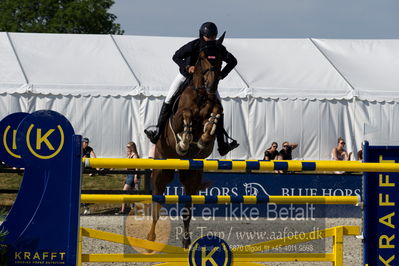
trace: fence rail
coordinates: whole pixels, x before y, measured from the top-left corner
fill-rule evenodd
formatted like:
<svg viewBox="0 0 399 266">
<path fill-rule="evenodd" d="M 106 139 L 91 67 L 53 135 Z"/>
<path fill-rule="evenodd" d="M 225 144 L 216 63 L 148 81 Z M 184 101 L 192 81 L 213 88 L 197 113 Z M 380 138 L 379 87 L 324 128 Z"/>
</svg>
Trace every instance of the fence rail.
<svg viewBox="0 0 399 266">
<path fill-rule="evenodd" d="M 146 202 L 144 203 L 154 202 L 170 204 L 181 203 L 208 204 L 223 204 L 230 203 L 253 204 L 273 203 L 278 204 L 335 204 L 356 205 L 360 203 L 360 197 L 356 196 L 210 196 L 192 195 L 194 196 L 184 195 L 180 196 L 174 195 L 168 195 L 164 196 L 160 195 L 102 195 L 93 195 L 81 194 L 81 203 L 121 203 Z"/>
<path fill-rule="evenodd" d="M 268 171 L 280 170 L 287 171 L 336 171 L 359 172 L 399 172 L 399 163 L 364 163 L 357 161 L 307 161 L 295 160 L 275 161 L 253 160 L 227 160 L 193 159 L 128 159 L 106 158 L 90 158 L 88 159 L 82 159 L 86 167 L 101 168 L 110 168 L 167 169 L 171 170 L 175 169 L 186 170 L 224 171 L 253 171 L 251 170 Z"/>
</svg>

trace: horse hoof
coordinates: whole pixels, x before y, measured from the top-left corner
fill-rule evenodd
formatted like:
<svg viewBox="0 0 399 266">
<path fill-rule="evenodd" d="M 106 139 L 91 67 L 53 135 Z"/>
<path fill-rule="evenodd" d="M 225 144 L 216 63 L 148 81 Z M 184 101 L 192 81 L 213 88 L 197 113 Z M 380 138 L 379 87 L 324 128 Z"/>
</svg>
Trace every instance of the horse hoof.
<svg viewBox="0 0 399 266">
<path fill-rule="evenodd" d="M 156 237 L 156 235 L 154 234 L 149 234 L 151 233 L 148 234 L 146 239 L 150 241 L 155 241 Z"/>
<path fill-rule="evenodd" d="M 176 144 L 176 145 L 175 149 L 177 154 L 180 156 L 185 156 L 187 154 L 188 150 L 187 148 L 187 150 L 183 150 L 181 149 L 179 144 Z"/>
<path fill-rule="evenodd" d="M 182 141 L 178 143 L 179 147 L 182 152 L 187 151 L 188 151 L 189 147 L 189 142 L 186 142 Z"/>
</svg>

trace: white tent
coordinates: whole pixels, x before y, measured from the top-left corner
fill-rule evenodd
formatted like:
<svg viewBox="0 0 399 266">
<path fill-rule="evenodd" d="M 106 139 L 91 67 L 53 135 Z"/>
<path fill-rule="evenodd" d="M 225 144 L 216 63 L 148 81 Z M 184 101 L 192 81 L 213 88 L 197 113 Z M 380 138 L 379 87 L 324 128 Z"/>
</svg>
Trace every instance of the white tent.
<svg viewBox="0 0 399 266">
<path fill-rule="evenodd" d="M 372 144 L 399 144 L 399 123 L 394 123 L 399 117 L 399 40 L 269 39 L 226 39 L 224 44 L 237 58 L 239 63 L 227 78 L 220 83 L 219 89 L 225 111 L 225 128 L 241 145 L 226 157 L 240 159 L 262 159 L 264 150 L 275 140 L 280 144 L 286 140 L 300 145 L 292 154 L 299 159 L 329 159 L 331 150 L 339 136 L 345 137 L 348 151 L 357 151 L 365 138 Z M 99 157 L 123 157 L 125 144 L 132 139 L 138 144 L 139 152 L 143 157 L 147 156 L 150 145 L 143 132 L 145 127 L 155 123 L 164 97 L 178 70 L 171 58 L 176 50 L 192 38 L 132 36 L 9 33 L 2 32 L 0 36 L 0 118 L 17 111 L 30 112 L 42 109 L 52 109 L 65 115 L 71 122 L 76 132 L 90 138 L 92 146 Z M 212 158 L 219 158 L 216 148 Z"/>
</svg>

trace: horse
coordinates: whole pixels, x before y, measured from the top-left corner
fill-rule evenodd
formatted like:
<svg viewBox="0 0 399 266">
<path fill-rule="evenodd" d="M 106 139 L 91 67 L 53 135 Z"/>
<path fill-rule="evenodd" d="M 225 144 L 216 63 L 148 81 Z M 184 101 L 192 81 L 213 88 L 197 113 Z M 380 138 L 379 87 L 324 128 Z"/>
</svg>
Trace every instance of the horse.
<svg viewBox="0 0 399 266">
<path fill-rule="evenodd" d="M 205 159 L 212 153 L 214 147 L 216 127 L 224 127 L 218 121 L 223 111 L 222 106 L 217 96 L 217 90 L 222 63 L 221 45 L 225 35 L 224 33 L 219 39 L 206 45 L 201 47 L 199 55 L 192 78 L 181 94 L 179 99 L 176 102 L 174 110 L 165 127 L 156 145 L 155 152 L 155 158 Z M 209 186 L 209 184 L 202 181 L 202 171 L 198 170 L 179 170 L 179 178 L 184 187 L 186 195 L 195 195 L 201 190 Z M 174 176 L 175 170 L 154 169 L 152 173 L 152 195 L 162 195 Z M 186 204 L 182 211 L 182 215 L 184 227 L 182 243 L 184 248 L 189 248 L 191 241 L 189 230 L 189 226 L 192 215 L 192 204 Z M 156 237 L 155 230 L 156 224 L 159 218 L 159 214 L 161 206 L 159 203 L 153 203 L 152 214 L 152 223 L 151 228 L 147 236 L 147 240 L 155 241 Z"/>
</svg>

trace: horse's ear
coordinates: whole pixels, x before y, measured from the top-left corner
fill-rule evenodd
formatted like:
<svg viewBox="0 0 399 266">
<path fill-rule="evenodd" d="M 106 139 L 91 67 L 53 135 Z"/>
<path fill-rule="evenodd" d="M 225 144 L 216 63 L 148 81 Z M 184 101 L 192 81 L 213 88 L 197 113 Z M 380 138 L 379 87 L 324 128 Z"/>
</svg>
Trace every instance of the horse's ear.
<svg viewBox="0 0 399 266">
<path fill-rule="evenodd" d="M 226 32 L 225 31 L 217 41 L 217 44 L 220 45 L 222 44 L 225 37 Z"/>
</svg>

